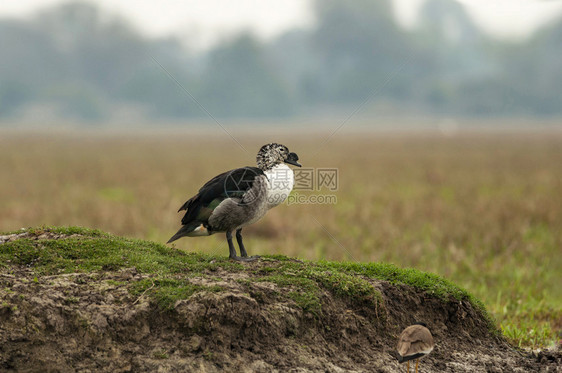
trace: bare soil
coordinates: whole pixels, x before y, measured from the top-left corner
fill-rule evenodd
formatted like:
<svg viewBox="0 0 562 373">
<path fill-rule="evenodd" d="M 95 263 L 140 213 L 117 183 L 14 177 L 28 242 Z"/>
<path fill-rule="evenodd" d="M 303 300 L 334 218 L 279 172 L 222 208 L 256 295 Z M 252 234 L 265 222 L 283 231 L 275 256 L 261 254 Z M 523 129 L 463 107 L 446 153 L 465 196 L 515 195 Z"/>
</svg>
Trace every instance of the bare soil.
<svg viewBox="0 0 562 373">
<path fill-rule="evenodd" d="M 559 350 L 531 353 L 514 348 L 505 341 L 470 304 L 452 298 L 444 301 L 411 287 L 370 280 L 383 296 L 384 307 L 375 309 L 335 296 L 326 290 L 321 296 L 322 312 L 316 315 L 304 311 L 291 300 L 278 295 L 287 290 L 269 282 L 253 282 L 251 275 L 271 262 L 258 261 L 246 264 L 252 271 L 229 273 L 223 269 L 189 280 L 196 284 L 221 286 L 225 291 L 213 292 L 203 291 L 176 302 L 171 309 L 164 310 L 143 294 L 134 296 L 128 292 L 125 284 L 147 278 L 151 275 L 138 273 L 134 268 L 96 273 L 79 273 L 37 277 L 29 268 L 10 266 L 0 268 L 0 372 L 262 372 L 397 372 L 406 370 L 395 359 L 396 338 L 403 328 L 417 321 L 424 321 L 433 333 L 436 343 L 434 351 L 420 362 L 420 372 L 562 372 L 562 354 Z"/>
</svg>

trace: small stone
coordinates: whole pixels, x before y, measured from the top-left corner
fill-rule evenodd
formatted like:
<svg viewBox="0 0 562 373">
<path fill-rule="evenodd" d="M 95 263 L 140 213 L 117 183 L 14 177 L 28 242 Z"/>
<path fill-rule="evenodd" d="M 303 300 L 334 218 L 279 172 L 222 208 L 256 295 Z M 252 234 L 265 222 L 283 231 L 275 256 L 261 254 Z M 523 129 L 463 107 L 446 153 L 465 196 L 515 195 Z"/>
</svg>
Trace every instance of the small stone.
<svg viewBox="0 0 562 373">
<path fill-rule="evenodd" d="M 200 349 L 202 341 L 202 339 L 201 337 L 197 335 L 193 335 L 189 340 L 185 346 L 188 351 L 197 351 Z"/>
</svg>

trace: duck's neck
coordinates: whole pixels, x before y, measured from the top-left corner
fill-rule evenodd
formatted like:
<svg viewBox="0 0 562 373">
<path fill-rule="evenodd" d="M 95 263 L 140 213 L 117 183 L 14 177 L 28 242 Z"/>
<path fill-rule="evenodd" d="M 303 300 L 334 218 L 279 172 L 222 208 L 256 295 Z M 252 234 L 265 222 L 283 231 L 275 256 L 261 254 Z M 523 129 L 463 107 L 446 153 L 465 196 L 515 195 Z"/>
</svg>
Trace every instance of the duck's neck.
<svg viewBox="0 0 562 373">
<path fill-rule="evenodd" d="M 268 192 L 267 194 L 268 198 L 268 204 L 273 207 L 285 201 L 294 187 L 294 174 L 292 169 L 284 163 L 280 163 L 270 169 L 265 171 L 265 173 L 268 179 L 268 186 L 267 184 Z"/>
</svg>

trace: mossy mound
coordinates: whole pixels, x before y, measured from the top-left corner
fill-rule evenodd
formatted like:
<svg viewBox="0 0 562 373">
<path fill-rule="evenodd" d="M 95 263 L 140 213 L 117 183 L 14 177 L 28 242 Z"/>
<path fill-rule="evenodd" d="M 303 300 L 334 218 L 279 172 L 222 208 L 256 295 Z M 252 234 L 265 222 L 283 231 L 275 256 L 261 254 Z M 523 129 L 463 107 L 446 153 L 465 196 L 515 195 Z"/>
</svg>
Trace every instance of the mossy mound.
<svg viewBox="0 0 562 373">
<path fill-rule="evenodd" d="M 481 367 L 530 366 L 536 362 L 518 354 L 499 336 L 482 304 L 464 290 L 435 275 L 378 263 L 305 262 L 281 256 L 266 256 L 252 263 L 231 262 L 228 258 L 189 253 L 152 242 L 125 238 L 90 229 L 45 227 L 0 234 L 0 346 L 0 369 L 30 370 L 53 366 L 58 371 L 94 370 L 100 367 L 113 371 L 182 371 L 201 370 L 284 371 L 298 368 L 304 371 L 394 371 L 399 367 L 393 356 L 396 339 L 402 328 L 416 321 L 426 321 L 435 336 L 439 347 L 424 362 L 437 371 L 466 371 Z M 463 351 L 470 351 L 471 358 L 461 357 Z"/>
</svg>

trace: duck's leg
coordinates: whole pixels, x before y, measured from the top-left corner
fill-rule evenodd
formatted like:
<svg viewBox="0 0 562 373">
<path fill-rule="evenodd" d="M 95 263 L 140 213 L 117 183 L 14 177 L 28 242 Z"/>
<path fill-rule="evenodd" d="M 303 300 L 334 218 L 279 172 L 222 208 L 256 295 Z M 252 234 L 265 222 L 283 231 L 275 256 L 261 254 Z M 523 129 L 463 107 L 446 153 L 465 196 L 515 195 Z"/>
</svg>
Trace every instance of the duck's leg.
<svg viewBox="0 0 562 373">
<path fill-rule="evenodd" d="M 242 230 L 241 228 L 237 230 L 236 231 L 236 237 L 240 252 L 241 257 L 246 257 L 248 256 L 245 248 L 243 244 L 242 236 L 241 232 Z"/>
<path fill-rule="evenodd" d="M 232 241 L 232 232 L 227 230 L 226 235 L 227 240 L 229 247 L 229 257 L 231 260 L 242 261 L 252 261 L 258 259 L 254 257 L 249 258 L 247 257 L 240 257 L 236 255 L 236 250 Z"/>
<path fill-rule="evenodd" d="M 240 254 L 242 258 L 248 258 L 246 259 L 250 261 L 255 260 L 260 257 L 259 256 L 255 256 L 249 257 L 243 243 L 242 234 L 241 235 L 242 228 L 236 230 L 236 237 L 238 245 L 240 250 Z"/>
<path fill-rule="evenodd" d="M 416 359 L 415 373 L 418 373 L 418 367 L 419 359 Z"/>
<path fill-rule="evenodd" d="M 408 360 L 407 365 L 407 372 L 409 373 L 409 367 L 410 363 Z"/>
<path fill-rule="evenodd" d="M 232 236 L 231 231 L 227 231 L 226 234 L 226 238 L 228 243 L 229 249 L 229 258 L 232 259 L 236 260 L 237 257 L 236 252 L 234 245 L 232 241 Z"/>
</svg>

